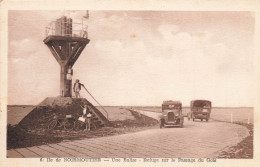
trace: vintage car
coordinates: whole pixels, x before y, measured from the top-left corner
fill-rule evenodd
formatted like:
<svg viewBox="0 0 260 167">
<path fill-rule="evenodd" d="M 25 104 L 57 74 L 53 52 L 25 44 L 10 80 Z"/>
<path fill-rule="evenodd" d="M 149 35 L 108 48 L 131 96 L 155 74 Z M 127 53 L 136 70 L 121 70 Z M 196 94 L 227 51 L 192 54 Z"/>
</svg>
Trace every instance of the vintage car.
<svg viewBox="0 0 260 167">
<path fill-rule="evenodd" d="M 162 105 L 162 115 L 160 115 L 159 120 L 160 128 L 167 126 L 177 126 L 183 128 L 184 118 L 182 114 L 182 103 L 179 101 L 174 101 L 170 100 L 168 101 L 164 101 Z"/>
<path fill-rule="evenodd" d="M 205 100 L 193 100 L 192 102 L 191 100 L 190 107 L 190 111 L 187 115 L 189 121 L 191 118 L 194 122 L 195 119 L 200 119 L 202 121 L 205 119 L 207 121 L 209 120 L 211 112 L 211 101 Z"/>
</svg>

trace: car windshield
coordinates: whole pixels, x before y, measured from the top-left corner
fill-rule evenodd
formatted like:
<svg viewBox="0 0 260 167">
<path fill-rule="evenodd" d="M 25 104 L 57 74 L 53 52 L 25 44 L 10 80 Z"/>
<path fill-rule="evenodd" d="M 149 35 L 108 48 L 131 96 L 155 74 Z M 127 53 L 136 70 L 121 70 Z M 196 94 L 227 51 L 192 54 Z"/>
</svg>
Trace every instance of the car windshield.
<svg viewBox="0 0 260 167">
<path fill-rule="evenodd" d="M 176 104 L 171 104 L 167 105 L 162 105 L 162 109 L 164 110 L 167 109 L 171 110 L 172 109 L 181 109 L 181 106 Z"/>
<path fill-rule="evenodd" d="M 196 101 L 195 103 L 194 101 L 193 107 L 204 108 L 211 108 L 211 103 L 207 101 Z"/>
</svg>

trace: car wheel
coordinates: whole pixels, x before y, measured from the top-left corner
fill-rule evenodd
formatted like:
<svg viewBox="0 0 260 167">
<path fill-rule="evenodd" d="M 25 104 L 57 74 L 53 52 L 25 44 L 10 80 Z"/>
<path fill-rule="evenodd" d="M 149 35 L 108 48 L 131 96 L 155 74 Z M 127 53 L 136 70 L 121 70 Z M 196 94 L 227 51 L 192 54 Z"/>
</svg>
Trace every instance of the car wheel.
<svg viewBox="0 0 260 167">
<path fill-rule="evenodd" d="M 194 121 L 196 119 L 193 118 L 192 120 Z"/>
<path fill-rule="evenodd" d="M 203 121 L 203 119 L 200 120 Z"/>
<path fill-rule="evenodd" d="M 206 119 L 206 122 L 208 122 L 208 119 Z"/>
<path fill-rule="evenodd" d="M 163 120 L 160 120 L 160 124 L 159 122 L 160 126 L 161 129 L 164 125 L 164 124 Z"/>
</svg>

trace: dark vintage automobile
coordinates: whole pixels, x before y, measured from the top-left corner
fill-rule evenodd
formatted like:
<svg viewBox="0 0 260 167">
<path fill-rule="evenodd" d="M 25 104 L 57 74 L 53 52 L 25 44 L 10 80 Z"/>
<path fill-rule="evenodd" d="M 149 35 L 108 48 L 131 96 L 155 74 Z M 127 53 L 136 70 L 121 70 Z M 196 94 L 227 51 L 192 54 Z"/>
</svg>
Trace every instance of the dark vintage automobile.
<svg viewBox="0 0 260 167">
<path fill-rule="evenodd" d="M 162 115 L 161 115 L 159 120 L 160 124 L 160 128 L 167 126 L 177 126 L 183 128 L 184 118 L 182 114 L 182 103 L 179 101 L 174 101 L 170 100 L 168 101 L 164 101 L 162 105 Z"/>
<path fill-rule="evenodd" d="M 202 121 L 205 119 L 207 121 L 209 120 L 211 112 L 211 108 L 212 106 L 211 101 L 205 100 L 194 100 L 192 101 L 191 102 L 190 107 L 190 111 L 187 115 L 189 121 L 191 118 L 194 122 L 195 119 L 200 119 Z"/>
</svg>

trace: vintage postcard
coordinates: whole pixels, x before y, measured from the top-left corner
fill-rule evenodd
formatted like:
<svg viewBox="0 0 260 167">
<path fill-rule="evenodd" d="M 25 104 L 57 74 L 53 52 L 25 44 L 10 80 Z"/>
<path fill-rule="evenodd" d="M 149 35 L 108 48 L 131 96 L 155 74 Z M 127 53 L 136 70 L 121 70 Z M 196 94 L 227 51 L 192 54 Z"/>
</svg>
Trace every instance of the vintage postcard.
<svg viewBox="0 0 260 167">
<path fill-rule="evenodd" d="M 1 166 L 120 166 L 188 166 L 192 165 L 205 166 L 259 166 L 259 93 L 259 45 L 259 1 L 236 0 L 232 1 L 206 1 L 174 1 L 133 1 L 129 2 L 115 1 L 104 2 L 84 1 L 61 1 L 57 2 L 47 1 L 1 1 L 1 7 L 1 118 Z"/>
</svg>

